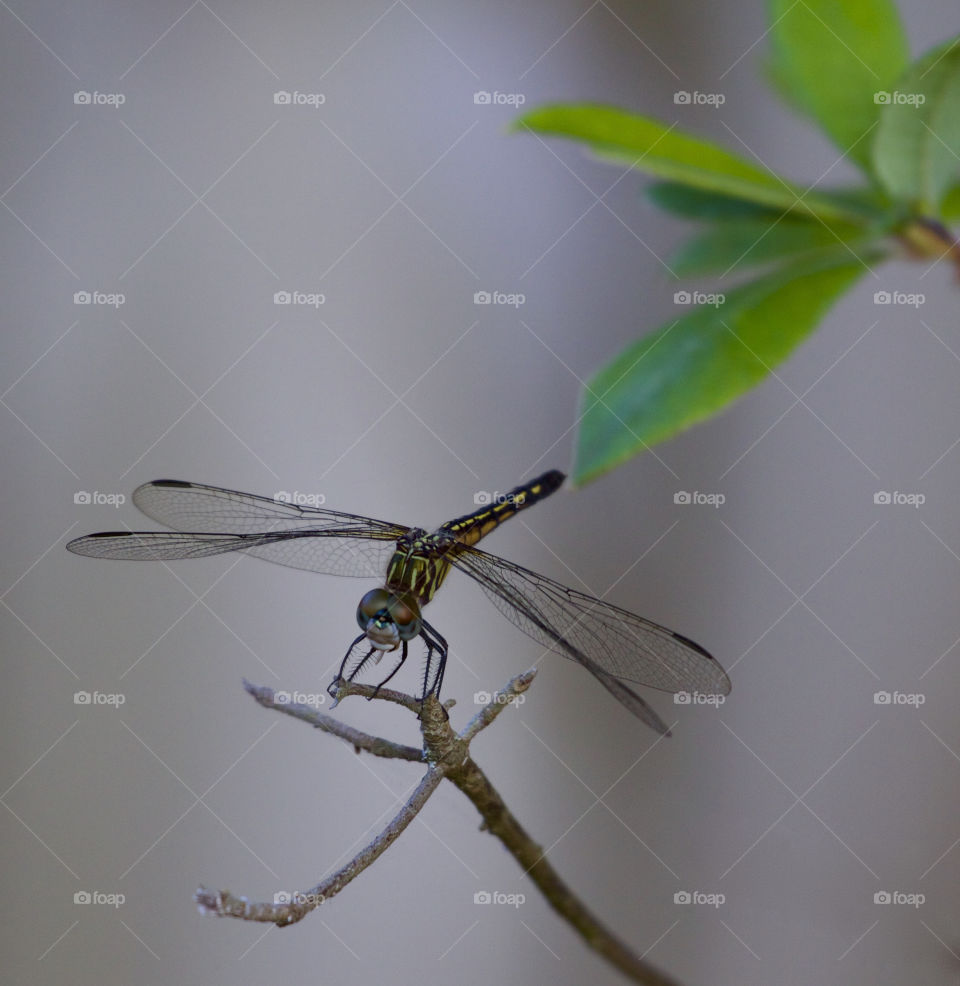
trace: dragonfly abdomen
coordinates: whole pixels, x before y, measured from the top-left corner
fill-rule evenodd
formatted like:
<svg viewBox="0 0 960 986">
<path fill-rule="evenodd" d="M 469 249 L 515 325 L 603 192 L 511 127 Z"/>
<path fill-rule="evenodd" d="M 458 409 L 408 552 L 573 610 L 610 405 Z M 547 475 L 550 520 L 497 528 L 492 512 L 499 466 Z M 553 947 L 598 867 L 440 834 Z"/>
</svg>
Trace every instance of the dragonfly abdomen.
<svg viewBox="0 0 960 986">
<path fill-rule="evenodd" d="M 557 470 L 550 470 L 532 481 L 518 486 L 509 492 L 497 496 L 497 502 L 484 506 L 473 512 L 444 524 L 438 531 L 452 534 L 458 542 L 468 545 L 474 545 L 503 522 L 521 510 L 533 505 L 556 491 L 562 484 L 565 478 L 564 474 Z"/>
</svg>

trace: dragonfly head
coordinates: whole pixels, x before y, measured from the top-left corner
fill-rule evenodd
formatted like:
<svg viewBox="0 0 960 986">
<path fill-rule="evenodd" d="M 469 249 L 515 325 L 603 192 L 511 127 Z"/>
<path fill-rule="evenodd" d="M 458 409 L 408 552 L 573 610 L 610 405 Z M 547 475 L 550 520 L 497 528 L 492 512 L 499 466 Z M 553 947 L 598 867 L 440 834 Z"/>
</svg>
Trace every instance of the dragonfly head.
<svg viewBox="0 0 960 986">
<path fill-rule="evenodd" d="M 419 603 L 411 596 L 394 594 L 383 587 L 366 593 L 360 601 L 357 612 L 357 624 L 365 632 L 373 647 L 382 651 L 396 650 L 401 641 L 409 641 L 420 633 L 422 626 Z"/>
</svg>

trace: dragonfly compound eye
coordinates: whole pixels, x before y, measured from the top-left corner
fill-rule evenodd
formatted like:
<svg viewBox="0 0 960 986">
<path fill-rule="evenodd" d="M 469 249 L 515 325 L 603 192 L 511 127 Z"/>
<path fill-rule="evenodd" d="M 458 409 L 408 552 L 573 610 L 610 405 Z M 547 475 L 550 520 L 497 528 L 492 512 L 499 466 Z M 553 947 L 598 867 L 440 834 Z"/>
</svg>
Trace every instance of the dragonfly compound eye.
<svg viewBox="0 0 960 986">
<path fill-rule="evenodd" d="M 400 641 L 410 641 L 421 632 L 422 626 L 419 605 L 412 596 L 399 596 L 381 587 L 366 593 L 359 603 L 357 613 L 357 622 L 375 648 L 382 650 L 392 650 L 399 646 Z"/>
<path fill-rule="evenodd" d="M 360 601 L 356 615 L 358 624 L 362 630 L 366 630 L 370 621 L 386 617 L 388 605 L 392 594 L 382 588 L 368 591 Z"/>
<path fill-rule="evenodd" d="M 422 622 L 420 615 L 419 606 L 412 598 L 394 595 L 387 608 L 389 613 L 397 627 L 401 640 L 408 641 L 413 639 L 421 632 Z"/>
</svg>

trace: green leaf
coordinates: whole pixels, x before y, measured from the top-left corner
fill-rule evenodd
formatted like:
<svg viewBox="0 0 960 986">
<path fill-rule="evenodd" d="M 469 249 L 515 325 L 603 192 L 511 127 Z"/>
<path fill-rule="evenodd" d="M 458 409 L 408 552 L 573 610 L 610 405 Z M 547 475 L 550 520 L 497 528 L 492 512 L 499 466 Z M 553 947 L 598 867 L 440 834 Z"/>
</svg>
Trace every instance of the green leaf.
<svg viewBox="0 0 960 986">
<path fill-rule="evenodd" d="M 873 149 L 875 171 L 891 195 L 916 206 L 927 215 L 936 216 L 946 191 L 960 173 L 960 37 L 954 39 L 930 52 L 913 64 L 899 80 L 894 91 L 888 94 L 890 101 L 883 107 Z"/>
<path fill-rule="evenodd" d="M 908 46 L 895 3 L 887 0 L 770 0 L 772 55 L 771 72 L 783 95 L 798 109 L 815 120 L 838 147 L 865 170 L 870 171 L 870 131 L 878 119 L 881 107 L 875 101 L 876 93 L 890 90 L 908 62 Z"/>
<path fill-rule="evenodd" d="M 708 191 L 678 182 L 660 181 L 647 187 L 646 192 L 649 199 L 661 209 L 683 218 L 721 221 L 730 219 L 753 218 L 765 218 L 773 221 L 783 214 L 781 210 L 744 199 Z"/>
<path fill-rule="evenodd" d="M 829 261 L 805 262 L 782 268 L 731 291 L 719 307 L 701 306 L 631 345 L 589 380 L 583 391 L 583 414 L 579 431 L 574 472 L 576 483 L 588 482 L 643 450 L 714 414 L 758 384 L 808 336 L 838 296 L 867 271 L 862 264 L 835 256 Z"/>
<path fill-rule="evenodd" d="M 818 189 L 819 196 L 834 203 L 839 207 L 847 210 L 848 218 L 856 217 L 861 221 L 891 225 L 894 221 L 892 203 L 885 191 L 874 185 L 843 188 L 828 188 Z"/>
<path fill-rule="evenodd" d="M 839 243 L 847 243 L 853 254 L 856 241 L 869 241 L 874 238 L 866 227 L 850 224 L 827 225 L 814 221 L 788 218 L 777 221 L 753 219 L 731 220 L 713 225 L 684 244 L 671 258 L 669 265 L 674 274 L 680 277 L 710 273 L 728 274 L 732 268 L 739 270 L 752 266 L 770 264 L 787 258 L 835 249 Z"/>
<path fill-rule="evenodd" d="M 676 182 L 663 181 L 654 183 L 646 189 L 647 197 L 660 208 L 682 218 L 718 221 L 749 218 L 776 220 L 784 215 L 783 211 L 743 199 L 706 191 Z M 886 219 L 890 211 L 890 204 L 885 193 L 878 189 L 866 187 L 818 189 L 818 199 L 831 201 L 851 220 L 878 222 Z M 801 213 L 799 217 L 806 218 L 807 213 Z M 787 218 L 795 215 L 790 213 Z"/>
<path fill-rule="evenodd" d="M 755 165 L 715 144 L 684 133 L 671 125 L 610 106 L 594 104 L 555 104 L 536 108 L 513 122 L 511 130 L 528 129 L 537 133 L 570 138 L 585 141 L 598 156 L 704 190 L 747 200 L 784 211 L 816 214 L 826 218 L 847 219 L 848 212 L 832 201 L 800 190 L 773 172 Z"/>
<path fill-rule="evenodd" d="M 946 193 L 941 203 L 940 210 L 941 218 L 947 221 L 955 221 L 960 218 L 960 184 L 954 184 Z"/>
</svg>

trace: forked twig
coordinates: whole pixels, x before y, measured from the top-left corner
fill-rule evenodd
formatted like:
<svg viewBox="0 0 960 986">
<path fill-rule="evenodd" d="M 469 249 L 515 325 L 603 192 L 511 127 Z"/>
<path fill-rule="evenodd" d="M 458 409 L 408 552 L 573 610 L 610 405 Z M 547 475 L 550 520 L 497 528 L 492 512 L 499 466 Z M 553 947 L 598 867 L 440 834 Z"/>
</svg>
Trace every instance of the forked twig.
<svg viewBox="0 0 960 986">
<path fill-rule="evenodd" d="M 378 756 L 426 763 L 429 767 L 414 791 L 388 825 L 345 865 L 306 891 L 277 894 L 273 902 L 254 902 L 225 890 L 215 892 L 200 886 L 194 895 L 196 902 L 204 913 L 289 926 L 335 895 L 387 850 L 416 816 L 445 776 L 474 803 L 484 821 L 484 828 L 498 838 L 548 900 L 551 906 L 578 931 L 587 944 L 633 981 L 648 986 L 677 986 L 676 981 L 652 967 L 602 924 L 563 881 L 547 859 L 541 847 L 526 832 L 469 753 L 469 742 L 530 686 L 537 671 L 533 669 L 515 677 L 487 703 L 459 734 L 451 728 L 445 707 L 431 694 L 423 703 L 401 692 L 342 682 L 336 700 L 352 694 L 392 701 L 419 713 L 424 744 L 420 750 L 362 732 L 308 706 L 278 700 L 274 690 L 244 682 L 247 691 L 263 706 L 285 713 L 348 742 L 356 748 Z"/>
</svg>

